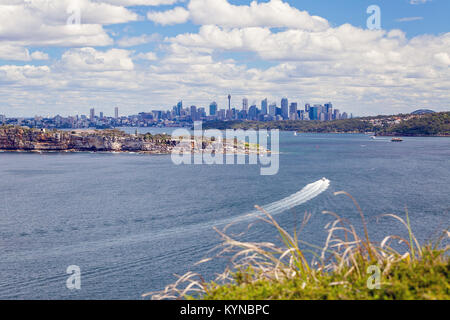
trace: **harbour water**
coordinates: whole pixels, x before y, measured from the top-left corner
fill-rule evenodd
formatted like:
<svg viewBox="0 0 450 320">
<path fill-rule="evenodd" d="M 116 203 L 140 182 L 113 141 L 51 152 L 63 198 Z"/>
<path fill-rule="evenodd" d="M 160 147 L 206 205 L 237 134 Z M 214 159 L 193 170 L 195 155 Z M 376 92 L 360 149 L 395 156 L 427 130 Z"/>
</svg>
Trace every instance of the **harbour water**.
<svg viewBox="0 0 450 320">
<path fill-rule="evenodd" d="M 350 134 L 297 134 L 283 131 L 280 135 L 280 170 L 276 176 L 260 176 L 260 167 L 248 165 L 174 165 L 169 155 L 81 153 L 70 154 L 60 153 L 35 154 L 27 153 L 0 153 L 0 299 L 140 299 L 143 293 L 158 290 L 177 279 L 173 276 L 193 269 L 210 276 L 221 271 L 227 262 L 221 260 L 195 267 L 194 263 L 206 256 L 208 251 L 221 241 L 213 228 L 225 221 L 232 221 L 254 210 L 255 203 L 263 206 L 294 194 L 308 184 L 325 177 L 330 180 L 330 187 L 315 198 L 292 209 L 277 212 L 275 217 L 288 231 L 298 227 L 306 210 L 313 214 L 310 222 L 301 235 L 304 240 L 321 245 L 325 237 L 324 225 L 332 219 L 322 213 L 323 209 L 333 211 L 360 226 L 360 217 L 349 198 L 333 195 L 334 191 L 346 190 L 358 200 L 368 219 L 370 236 L 379 240 L 390 234 L 405 234 L 402 225 L 389 218 L 376 219 L 382 213 L 394 213 L 403 215 L 407 206 L 415 235 L 423 242 L 434 238 L 439 231 L 448 226 L 450 203 L 450 138 L 404 138 L 403 143 L 393 143 L 387 138 L 370 139 L 368 135 Z M 255 241 L 277 241 L 276 232 L 263 223 L 257 223 L 247 231 L 248 220 L 235 226 L 245 232 L 244 239 Z M 81 270 L 81 290 L 69 290 L 66 286 L 66 267 L 77 264 Z M 170 128 L 149 130 L 170 133 Z"/>
</svg>

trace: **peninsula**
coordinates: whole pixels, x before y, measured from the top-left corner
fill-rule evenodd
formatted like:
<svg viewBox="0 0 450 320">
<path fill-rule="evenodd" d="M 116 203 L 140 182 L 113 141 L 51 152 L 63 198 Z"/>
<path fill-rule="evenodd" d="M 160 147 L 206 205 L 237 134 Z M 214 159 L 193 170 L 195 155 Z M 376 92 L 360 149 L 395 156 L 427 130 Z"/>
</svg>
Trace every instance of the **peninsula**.
<svg viewBox="0 0 450 320">
<path fill-rule="evenodd" d="M 39 129 L 16 126 L 0 126 L 0 151 L 19 152 L 132 152 L 150 154 L 168 154 L 173 151 L 179 153 L 199 153 L 203 152 L 237 154 L 271 153 L 258 145 L 249 144 L 244 141 L 230 140 L 216 141 L 212 138 L 191 136 L 187 137 L 175 137 L 165 134 L 128 134 L 119 130 L 77 130 L 71 131 Z"/>
</svg>

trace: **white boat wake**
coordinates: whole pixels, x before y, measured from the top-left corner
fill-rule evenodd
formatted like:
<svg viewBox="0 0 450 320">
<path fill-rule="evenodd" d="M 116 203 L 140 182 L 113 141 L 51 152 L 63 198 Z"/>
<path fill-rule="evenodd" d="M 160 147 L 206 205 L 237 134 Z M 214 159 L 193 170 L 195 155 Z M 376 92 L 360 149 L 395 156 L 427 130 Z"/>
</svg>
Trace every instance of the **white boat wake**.
<svg viewBox="0 0 450 320">
<path fill-rule="evenodd" d="M 275 202 L 262 206 L 261 207 L 271 215 L 276 215 L 285 211 L 291 209 L 300 205 L 316 197 L 322 193 L 327 190 L 330 185 L 330 180 L 323 178 L 315 182 L 307 185 L 299 191 L 285 198 Z M 240 217 L 231 219 L 226 219 L 230 222 L 236 222 L 250 219 L 256 216 L 261 216 L 263 213 L 257 210 L 253 212 Z M 221 221 L 221 225 L 226 221 Z"/>
<path fill-rule="evenodd" d="M 108 248 L 150 241 L 160 241 L 175 234 L 182 234 L 186 235 L 190 233 L 197 235 L 207 229 L 214 227 L 221 227 L 232 224 L 255 220 L 255 218 L 265 215 L 257 209 L 249 213 L 233 217 L 210 221 L 206 221 L 186 226 L 184 225 L 179 225 L 168 229 L 164 229 L 158 232 L 147 232 L 121 237 L 84 242 L 78 244 L 58 246 L 51 249 L 28 251 L 24 251 L 23 254 L 17 253 L 2 254 L 1 257 L 6 262 L 8 258 L 15 259 L 28 260 L 37 257 L 71 255 L 83 252 L 101 250 Z M 330 185 L 330 181 L 323 177 L 322 179 L 307 185 L 299 191 L 281 200 L 262 206 L 262 208 L 272 215 L 276 215 L 300 205 L 318 196 L 322 193 L 327 190 Z M 0 298 L 1 296 L 1 284 L 0 286 Z"/>
<path fill-rule="evenodd" d="M 271 214 L 277 214 L 295 207 L 300 205 L 316 197 L 329 188 L 330 182 L 327 178 L 322 178 L 322 179 L 313 183 L 309 184 L 299 191 L 281 200 L 274 202 L 262 207 Z"/>
</svg>

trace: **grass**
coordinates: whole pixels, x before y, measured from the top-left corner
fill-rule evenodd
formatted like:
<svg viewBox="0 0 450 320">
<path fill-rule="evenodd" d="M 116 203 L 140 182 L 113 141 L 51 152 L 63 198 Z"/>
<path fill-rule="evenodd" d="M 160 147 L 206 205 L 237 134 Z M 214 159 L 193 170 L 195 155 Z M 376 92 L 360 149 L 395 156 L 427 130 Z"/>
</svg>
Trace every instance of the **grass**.
<svg viewBox="0 0 450 320">
<path fill-rule="evenodd" d="M 201 275 L 191 272 L 179 277 L 178 281 L 168 286 L 161 292 L 144 294 L 155 299 L 200 299 L 217 300 L 318 299 L 322 300 L 341 299 L 397 299 L 446 300 L 450 299 L 450 287 L 449 283 L 450 263 L 448 256 L 449 245 L 444 245 L 450 237 L 448 229 L 442 231 L 441 236 L 433 243 L 420 245 L 411 228 L 408 211 L 406 209 L 406 220 L 394 214 L 385 214 L 380 217 L 394 219 L 408 230 L 408 239 L 393 235 L 387 236 L 379 243 L 371 242 L 363 212 L 354 198 L 346 192 L 338 192 L 334 195 L 346 195 L 353 201 L 360 215 L 363 226 L 363 236 L 359 236 L 354 227 L 345 219 L 333 212 L 323 211 L 334 219 L 326 226 L 327 238 L 323 248 L 302 241 L 300 235 L 312 215 L 306 214 L 299 230 L 291 234 L 281 227 L 274 218 L 260 207 L 255 206 L 264 215 L 257 217 L 277 229 L 283 245 L 278 246 L 271 242 L 256 243 L 239 241 L 226 234 L 227 227 L 222 231 L 217 230 L 223 241 L 216 256 L 198 262 L 204 263 L 218 257 L 231 256 L 231 264 L 213 281 L 205 281 Z M 312 253 L 313 259 L 308 262 L 305 256 Z"/>
</svg>

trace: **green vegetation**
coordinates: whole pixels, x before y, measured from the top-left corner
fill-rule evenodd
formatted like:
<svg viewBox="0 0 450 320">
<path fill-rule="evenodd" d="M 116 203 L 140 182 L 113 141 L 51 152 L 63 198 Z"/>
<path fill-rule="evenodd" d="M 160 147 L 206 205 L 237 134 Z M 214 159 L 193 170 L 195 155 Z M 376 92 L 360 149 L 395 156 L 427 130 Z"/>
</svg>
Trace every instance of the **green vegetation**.
<svg viewBox="0 0 450 320">
<path fill-rule="evenodd" d="M 372 131 L 374 130 L 373 125 L 369 122 L 358 119 L 348 119 L 344 120 L 339 120 L 323 122 L 319 121 L 272 121 L 268 122 L 248 121 L 218 121 L 208 122 L 203 125 L 203 129 L 210 129 L 214 128 L 222 130 L 229 129 L 241 129 L 245 130 L 254 129 L 277 129 L 285 131 L 295 131 L 309 133 L 314 133 L 355 132 L 362 133 Z"/>
<path fill-rule="evenodd" d="M 343 120 L 325 121 L 272 121 L 268 122 L 250 121 L 214 121 L 203 123 L 203 129 L 217 129 L 222 130 L 229 129 L 244 130 L 255 129 L 278 129 L 284 131 L 296 131 L 306 133 L 360 133 L 373 132 L 378 135 L 424 136 L 450 136 L 450 112 L 440 112 L 442 113 L 424 114 L 415 115 L 401 114 L 394 116 L 383 116 L 356 118 Z M 396 120 L 403 120 L 399 124 Z"/>
<path fill-rule="evenodd" d="M 295 277 L 279 281 L 271 279 L 267 279 L 254 281 L 249 277 L 250 271 L 235 273 L 234 283 L 222 286 L 211 283 L 207 293 L 201 298 L 209 300 L 260 300 L 264 299 L 289 300 L 295 299 L 308 300 L 361 300 L 384 299 L 408 300 L 413 299 L 428 300 L 433 299 L 446 300 L 450 299 L 450 288 L 449 284 L 450 264 L 444 257 L 443 251 L 432 250 L 428 247 L 422 249 L 423 255 L 420 260 L 411 261 L 407 259 L 396 262 L 389 271 L 382 274 L 380 289 L 368 289 L 367 282 L 369 274 L 359 274 L 348 267 L 344 268 L 338 273 L 316 273 L 315 278 L 304 279 L 300 277 Z M 368 266 L 360 257 L 359 267 L 364 272 Z"/>
<path fill-rule="evenodd" d="M 413 118 L 395 125 L 389 127 L 381 131 L 380 130 L 380 134 L 395 135 L 410 136 L 425 135 L 433 135 L 450 136 L 450 112 L 443 112 L 441 113 L 427 114 L 420 117 Z"/>
<path fill-rule="evenodd" d="M 172 299 L 176 298 L 221 300 L 314 299 L 328 300 L 337 299 L 392 299 L 415 299 L 426 300 L 433 299 L 446 300 L 450 299 L 450 261 L 447 253 L 450 247 L 443 244 L 450 238 L 449 230 L 443 230 L 442 236 L 433 244 L 420 245 L 412 232 L 407 211 L 405 220 L 393 214 L 385 214 L 380 217 L 394 219 L 408 230 L 408 238 L 393 235 L 385 237 L 380 243 L 371 242 L 363 213 L 355 199 L 346 192 L 338 192 L 334 195 L 345 195 L 351 198 L 358 210 L 363 223 L 362 236 L 359 236 L 354 227 L 345 219 L 332 212 L 324 211 L 334 219 L 327 226 L 328 237 L 323 248 L 313 245 L 301 240 L 300 235 L 311 215 L 306 214 L 301 227 L 291 235 L 278 224 L 276 220 L 261 208 L 257 207 L 263 214 L 260 219 L 276 228 L 284 245 L 278 246 L 270 242 L 257 243 L 239 241 L 218 230 L 223 242 L 217 257 L 231 257 L 231 265 L 212 282 L 204 281 L 201 275 L 190 272 L 179 278 L 177 282 L 168 286 L 162 292 L 145 294 L 155 299 Z M 310 263 L 305 257 L 306 253 L 312 253 L 314 257 Z M 203 263 L 213 259 L 209 258 L 198 262 Z"/>
<path fill-rule="evenodd" d="M 346 120 L 324 121 L 271 121 L 267 122 L 253 121 L 214 121 L 208 122 L 203 125 L 203 129 L 212 129 L 212 128 L 221 130 L 230 129 L 242 130 L 256 129 L 277 129 L 287 131 L 309 132 L 314 133 L 339 132 L 364 132 L 373 131 L 373 126 L 371 123 L 357 119 L 348 119 Z"/>
</svg>

